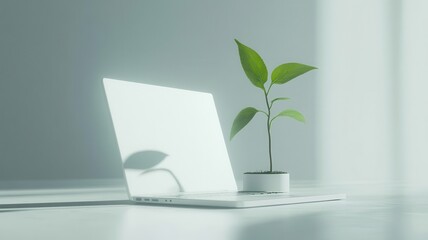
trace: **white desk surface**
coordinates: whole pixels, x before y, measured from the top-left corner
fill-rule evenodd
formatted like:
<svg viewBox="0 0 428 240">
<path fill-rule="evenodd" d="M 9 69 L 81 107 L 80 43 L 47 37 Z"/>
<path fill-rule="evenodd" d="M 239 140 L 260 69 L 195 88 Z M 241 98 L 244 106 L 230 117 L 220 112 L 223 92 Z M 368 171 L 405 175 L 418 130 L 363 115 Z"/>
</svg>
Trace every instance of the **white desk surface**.
<svg viewBox="0 0 428 240">
<path fill-rule="evenodd" d="M 186 239 L 221 240 L 236 239 L 240 240 L 265 239 L 330 239 L 348 240 L 353 239 L 375 240 L 413 239 L 428 240 L 428 195 L 423 193 L 405 193 L 402 187 L 376 185 L 358 186 L 352 190 L 348 187 L 334 187 L 340 191 L 348 194 L 348 200 L 245 209 L 229 209 L 149 206 L 145 205 L 133 205 L 125 202 L 108 205 L 66 206 L 52 206 L 21 208 L 0 206 L 0 240 L 29 239 L 71 239 L 75 240 L 96 239 L 122 239 L 126 240 L 139 239 Z M 301 185 L 293 187 L 293 191 L 308 190 L 319 187 Z M 105 198 L 115 199 L 123 197 L 123 195 L 103 193 Z M 97 191 L 96 196 L 102 195 L 102 191 Z M 43 197 L 37 197 L 38 201 Z M 83 192 L 80 196 L 87 194 Z"/>
</svg>

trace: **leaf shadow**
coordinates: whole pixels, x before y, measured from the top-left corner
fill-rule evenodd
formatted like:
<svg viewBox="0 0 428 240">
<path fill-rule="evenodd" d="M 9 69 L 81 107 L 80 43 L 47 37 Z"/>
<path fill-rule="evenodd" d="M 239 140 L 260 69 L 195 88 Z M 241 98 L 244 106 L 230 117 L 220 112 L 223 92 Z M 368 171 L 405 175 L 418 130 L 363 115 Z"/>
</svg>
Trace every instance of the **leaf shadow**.
<svg viewBox="0 0 428 240">
<path fill-rule="evenodd" d="M 148 151 L 140 151 L 133 154 L 126 159 L 124 163 L 124 168 L 131 169 L 144 170 L 152 168 L 161 163 L 168 155 L 164 152 L 151 150 L 146 150 Z"/>
<path fill-rule="evenodd" d="M 161 151 L 149 150 L 144 151 L 140 151 L 133 154 L 126 159 L 123 166 L 126 169 L 142 170 L 143 171 L 139 174 L 140 176 L 151 172 L 156 172 L 160 171 L 168 173 L 173 178 L 176 183 L 178 187 L 180 192 L 185 191 L 181 183 L 174 173 L 170 169 L 164 168 L 157 168 L 155 167 L 165 160 L 169 155 Z"/>
</svg>

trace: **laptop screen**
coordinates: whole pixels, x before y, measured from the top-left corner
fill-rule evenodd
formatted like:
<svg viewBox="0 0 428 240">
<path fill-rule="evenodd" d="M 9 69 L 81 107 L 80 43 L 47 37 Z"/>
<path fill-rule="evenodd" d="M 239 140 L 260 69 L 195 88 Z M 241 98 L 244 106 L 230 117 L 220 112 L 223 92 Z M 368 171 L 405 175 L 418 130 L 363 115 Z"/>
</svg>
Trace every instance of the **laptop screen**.
<svg viewBox="0 0 428 240">
<path fill-rule="evenodd" d="M 104 85 L 122 160 L 126 179 L 131 196 L 161 194 L 173 194 L 181 192 L 203 192 L 236 191 L 237 189 L 234 177 L 212 95 L 211 94 L 111 79 L 104 78 Z"/>
</svg>

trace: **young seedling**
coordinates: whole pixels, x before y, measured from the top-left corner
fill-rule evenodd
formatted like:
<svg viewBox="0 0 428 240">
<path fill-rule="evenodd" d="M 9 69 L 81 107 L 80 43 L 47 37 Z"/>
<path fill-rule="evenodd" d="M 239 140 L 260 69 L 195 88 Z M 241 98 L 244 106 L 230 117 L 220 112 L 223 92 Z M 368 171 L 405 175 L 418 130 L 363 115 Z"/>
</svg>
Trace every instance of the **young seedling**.
<svg viewBox="0 0 428 240">
<path fill-rule="evenodd" d="M 289 117 L 301 122 L 305 121 L 304 116 L 298 111 L 291 109 L 286 109 L 281 111 L 275 115 L 273 115 L 271 110 L 275 103 L 290 99 L 286 97 L 278 97 L 270 100 L 269 95 L 271 88 L 276 85 L 281 85 L 286 83 L 299 76 L 316 68 L 316 67 L 298 63 L 287 63 L 279 65 L 272 71 L 271 78 L 267 88 L 265 86 L 268 79 L 268 72 L 264 62 L 257 52 L 234 39 L 238 46 L 239 53 L 241 64 L 246 75 L 252 84 L 263 91 L 266 105 L 266 110 L 262 110 L 252 107 L 248 107 L 241 110 L 236 117 L 233 123 L 230 134 L 230 140 L 250 122 L 257 113 L 263 113 L 267 118 L 266 124 L 268 139 L 268 146 L 270 170 L 264 173 L 277 173 L 273 171 L 272 154 L 272 145 L 271 130 L 273 121 L 280 117 Z"/>
</svg>

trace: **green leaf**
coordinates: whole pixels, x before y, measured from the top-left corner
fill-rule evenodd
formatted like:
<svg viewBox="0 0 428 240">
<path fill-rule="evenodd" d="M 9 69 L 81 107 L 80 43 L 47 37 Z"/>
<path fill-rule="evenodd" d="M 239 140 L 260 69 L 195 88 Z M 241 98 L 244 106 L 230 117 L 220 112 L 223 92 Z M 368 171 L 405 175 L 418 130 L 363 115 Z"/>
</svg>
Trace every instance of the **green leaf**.
<svg viewBox="0 0 428 240">
<path fill-rule="evenodd" d="M 259 110 L 256 109 L 252 107 L 247 107 L 240 111 L 236 117 L 233 123 L 230 134 L 230 140 L 241 130 L 248 124 Z"/>
<path fill-rule="evenodd" d="M 305 73 L 314 69 L 316 69 L 316 67 L 306 65 L 298 63 L 285 63 L 287 64 L 278 65 L 280 66 L 276 67 L 272 73 L 271 78 L 273 84 L 282 84 L 286 83 L 295 78 Z"/>
<path fill-rule="evenodd" d="M 290 117 L 296 120 L 301 122 L 305 122 L 305 119 L 303 115 L 299 112 L 295 110 L 289 109 L 285 110 L 284 110 L 277 115 L 273 118 L 272 117 L 271 123 L 274 122 L 272 121 L 278 117 Z"/>
<path fill-rule="evenodd" d="M 268 73 L 264 62 L 257 52 L 241 43 L 235 39 L 236 44 L 237 42 L 240 58 L 241 64 L 247 77 L 252 83 L 254 85 L 259 88 L 264 89 L 264 84 L 267 80 Z"/>
<path fill-rule="evenodd" d="M 271 105 L 269 106 L 273 106 L 273 103 L 277 101 L 289 100 L 291 98 L 281 97 L 280 98 L 276 98 L 271 101 Z"/>
</svg>

